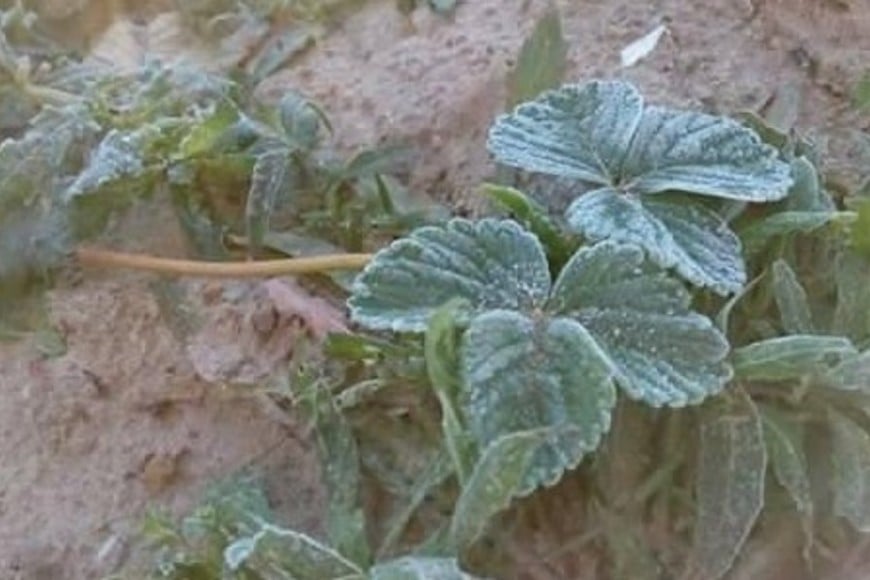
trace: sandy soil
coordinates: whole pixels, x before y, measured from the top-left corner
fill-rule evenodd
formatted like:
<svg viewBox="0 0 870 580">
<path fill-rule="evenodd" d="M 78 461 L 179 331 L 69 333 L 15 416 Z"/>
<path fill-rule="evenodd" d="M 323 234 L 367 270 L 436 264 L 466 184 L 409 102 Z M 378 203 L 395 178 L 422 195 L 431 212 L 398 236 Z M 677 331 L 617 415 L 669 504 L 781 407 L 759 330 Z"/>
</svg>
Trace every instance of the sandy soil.
<svg viewBox="0 0 870 580">
<path fill-rule="evenodd" d="M 251 464 L 263 473 L 284 522 L 318 534 L 321 529 L 322 494 L 313 450 L 291 418 L 279 421 L 254 400 L 231 398 L 199 378 L 184 336 L 172 330 L 143 277 L 91 276 L 80 286 L 52 294 L 53 320 L 70 347 L 64 355 L 46 360 L 32 343 L 0 348 L 0 579 L 90 579 L 118 570 L 130 555 L 129 546 L 146 506 L 157 503 L 178 512 L 192 506 L 208 482 Z M 644 3 L 628 0 L 560 0 L 570 52 L 570 80 L 618 76 L 635 81 L 650 100 L 728 111 L 759 105 L 779 86 L 795 86 L 802 95 L 798 124 L 828 136 L 836 161 L 846 168 L 854 152 L 847 129 L 870 127 L 870 121 L 847 110 L 846 88 L 870 62 L 870 2 L 866 0 L 660 0 Z M 453 18 L 446 21 L 421 8 L 408 19 L 395 12 L 392 2 L 371 2 L 323 40 L 319 47 L 262 86 L 264 98 L 276 98 L 290 85 L 321 103 L 334 121 L 339 146 L 349 150 L 385 140 L 400 140 L 415 147 L 416 161 L 411 177 L 415 189 L 451 203 L 458 212 L 482 208 L 474 188 L 493 171 L 482 142 L 491 119 L 503 110 L 505 75 L 523 40 L 547 2 L 541 0 L 476 0 L 463 2 Z M 191 283 L 183 285 L 205 321 L 233 315 L 239 324 L 213 324 L 205 343 L 225 345 L 239 328 L 249 326 L 256 303 L 246 289 Z M 664 21 L 670 30 L 650 56 L 628 70 L 619 69 L 619 49 Z M 143 220 L 140 248 L 167 255 L 181 251 L 177 241 L 156 241 L 153 221 Z M 786 578 L 769 567 L 753 573 L 754 578 Z M 285 351 L 273 351 L 273 364 L 292 352 L 292 346 L 282 334 Z"/>
</svg>

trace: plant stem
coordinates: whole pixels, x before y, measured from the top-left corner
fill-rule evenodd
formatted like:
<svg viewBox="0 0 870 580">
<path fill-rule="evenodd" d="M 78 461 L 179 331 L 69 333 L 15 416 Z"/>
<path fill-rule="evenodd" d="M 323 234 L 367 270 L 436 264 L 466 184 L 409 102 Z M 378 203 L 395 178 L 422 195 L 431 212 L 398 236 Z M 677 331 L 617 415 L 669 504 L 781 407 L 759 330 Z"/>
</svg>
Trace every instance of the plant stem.
<svg viewBox="0 0 870 580">
<path fill-rule="evenodd" d="M 75 257 L 83 267 L 128 269 L 180 276 L 219 278 L 264 278 L 286 275 L 316 273 L 335 270 L 355 270 L 364 267 L 371 259 L 371 254 L 344 254 L 275 260 L 240 262 L 211 262 L 153 257 L 91 248 L 76 248 Z"/>
</svg>

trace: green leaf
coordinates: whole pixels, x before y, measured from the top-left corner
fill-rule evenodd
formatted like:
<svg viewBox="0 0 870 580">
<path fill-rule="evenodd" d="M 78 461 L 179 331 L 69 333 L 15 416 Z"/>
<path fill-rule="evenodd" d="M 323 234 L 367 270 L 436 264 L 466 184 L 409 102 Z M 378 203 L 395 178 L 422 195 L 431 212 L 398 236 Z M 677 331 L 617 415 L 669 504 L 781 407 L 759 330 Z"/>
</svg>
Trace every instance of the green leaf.
<svg viewBox="0 0 870 580">
<path fill-rule="evenodd" d="M 805 234 L 811 233 L 830 223 L 849 223 L 855 216 L 850 212 L 816 211 L 783 211 L 753 222 L 738 232 L 747 256 L 752 256 L 763 250 L 770 241 L 777 237 L 800 233 Z"/>
<path fill-rule="evenodd" d="M 531 463 L 536 451 L 549 436 L 548 429 L 537 429 L 507 434 L 497 439 L 487 446 L 475 467 L 467 485 L 463 486 L 461 494 L 456 504 L 450 530 L 452 544 L 457 551 L 461 552 L 471 547 L 484 532 L 489 521 L 494 515 L 508 507 L 512 499 L 521 493 Z"/>
<path fill-rule="evenodd" d="M 64 193 L 67 200 L 96 191 L 112 182 L 131 179 L 142 175 L 146 169 L 144 156 L 147 149 L 160 135 L 159 130 L 154 127 L 145 126 L 128 134 L 114 129 L 108 133 L 91 156 L 87 164 L 81 173 Z"/>
<path fill-rule="evenodd" d="M 643 110 L 643 100 L 635 88 L 623 82 L 607 81 L 596 81 L 583 85 L 566 85 L 559 89 L 546 92 L 536 100 L 522 104 L 511 114 L 499 116 L 489 132 L 488 147 L 499 163 L 529 171 L 582 180 L 603 185 L 616 185 L 621 165 L 639 123 Z"/>
<path fill-rule="evenodd" d="M 730 199 L 758 202 L 778 200 L 786 196 L 791 183 L 789 166 L 778 160 L 776 150 L 762 142 L 757 134 L 731 119 L 652 106 L 644 108 L 643 100 L 632 85 L 620 81 L 595 81 L 582 85 L 567 85 L 520 106 L 512 114 L 499 117 L 490 131 L 488 145 L 498 162 L 528 171 L 581 180 L 636 193 L 657 193 L 674 190 Z"/>
<path fill-rule="evenodd" d="M 321 124 L 329 127 L 328 121 L 323 113 L 309 101 L 294 91 L 289 91 L 283 96 L 279 106 L 280 120 L 286 134 L 290 141 L 302 150 L 311 150 L 319 141 Z"/>
<path fill-rule="evenodd" d="M 363 580 L 365 575 L 364 571 L 332 549 L 321 544 L 304 534 L 265 523 L 260 530 L 252 536 L 238 540 L 225 550 L 225 561 L 230 570 L 235 571 L 244 566 L 269 578 L 274 576 L 276 570 L 298 580 L 353 579 Z"/>
<path fill-rule="evenodd" d="M 256 53 L 247 63 L 246 69 L 256 83 L 268 77 L 286 65 L 295 57 L 310 47 L 315 43 L 315 38 L 310 29 L 301 25 L 289 26 L 285 24 L 278 34 L 272 34 Z"/>
<path fill-rule="evenodd" d="M 833 332 L 849 337 L 856 343 L 863 344 L 870 336 L 870 284 L 866 283 L 870 275 L 870 260 L 851 251 L 845 251 L 836 257 L 835 272 L 835 279 L 837 290 L 837 302 L 834 314 Z"/>
<path fill-rule="evenodd" d="M 271 216 L 281 199 L 289 196 L 294 183 L 294 169 L 287 149 L 278 148 L 268 151 L 257 157 L 254 167 L 247 199 L 246 210 L 246 232 L 249 242 L 249 252 L 253 255 L 258 251 L 268 228 Z"/>
<path fill-rule="evenodd" d="M 773 293 L 780 315 L 784 330 L 789 334 L 814 334 L 814 326 L 811 312 L 806 292 L 789 264 L 782 259 L 778 259 L 772 266 L 771 270 L 773 278 Z"/>
<path fill-rule="evenodd" d="M 807 458 L 804 450 L 803 439 L 804 434 L 800 424 L 791 420 L 771 407 L 762 407 L 761 414 L 767 451 L 777 480 L 788 492 L 800 513 L 812 518 L 813 504 L 811 493 Z"/>
<path fill-rule="evenodd" d="M 240 120 L 240 114 L 236 107 L 228 103 L 221 103 L 215 109 L 188 132 L 179 145 L 178 154 L 179 159 L 187 159 L 210 153 L 218 145 Z"/>
<path fill-rule="evenodd" d="M 321 402 L 316 408 L 315 420 L 321 470 L 328 495 L 328 504 L 326 518 L 327 531 L 332 545 L 344 557 L 361 566 L 368 566 L 372 560 L 366 535 L 365 520 L 361 498 L 362 480 L 359 467 L 359 453 L 354 435 L 347 421 L 336 409 L 332 400 L 328 399 Z"/>
<path fill-rule="evenodd" d="M 746 274 L 739 240 L 718 215 L 702 206 L 679 200 L 669 201 L 622 194 L 617 189 L 603 188 L 579 197 L 567 210 L 566 218 L 571 229 L 592 241 L 611 239 L 615 241 L 636 244 L 644 248 L 652 261 L 665 268 L 673 268 L 688 281 L 723 295 L 739 291 L 746 282 Z"/>
<path fill-rule="evenodd" d="M 857 217 L 850 230 L 850 238 L 851 244 L 855 251 L 866 258 L 870 258 L 870 199 L 863 199 L 856 202 Z"/>
<path fill-rule="evenodd" d="M 552 429 L 546 441 L 538 450 L 518 492 L 525 495 L 539 486 L 554 484 L 566 470 L 576 467 L 584 455 L 597 447 L 610 425 L 610 415 L 616 401 L 611 369 L 594 339 L 579 323 L 567 318 L 530 318 L 518 312 L 495 310 L 476 316 L 463 337 L 462 348 L 464 374 L 466 382 L 462 403 L 467 423 L 480 448 L 484 449 L 499 438 L 516 432 L 544 428 Z"/>
<path fill-rule="evenodd" d="M 835 514 L 845 518 L 860 532 L 870 532 L 870 434 L 855 422 L 842 414 L 831 412 L 830 423 L 833 439 L 833 463 L 834 467 L 833 482 L 834 508 Z"/>
<path fill-rule="evenodd" d="M 653 193 L 676 190 L 724 198 L 755 202 L 773 201 L 784 198 L 791 184 L 789 166 L 778 160 L 776 150 L 762 142 L 758 135 L 731 119 L 698 113 L 671 110 L 661 107 L 650 106 L 646 108 L 633 140 L 631 149 L 622 167 L 623 180 L 630 179 L 627 189 L 641 193 Z"/>
<path fill-rule="evenodd" d="M 594 337 L 616 370 L 616 381 L 630 397 L 657 407 L 665 405 L 676 407 L 696 403 L 721 390 L 732 376 L 725 360 L 729 344 L 708 318 L 690 311 L 691 296 L 682 285 L 645 260 L 642 251 L 635 246 L 604 242 L 578 251 L 562 272 L 556 282 L 548 308 L 551 312 L 570 315 L 580 322 Z"/>
<path fill-rule="evenodd" d="M 414 556 L 407 556 L 378 565 L 372 568 L 368 576 L 369 580 L 478 580 L 474 577 L 463 572 L 455 558 L 445 558 Z"/>
<path fill-rule="evenodd" d="M 697 480 L 697 515 L 693 553 L 693 561 L 698 577 L 713 580 L 721 578 L 728 572 L 763 508 L 765 475 L 767 458 L 761 421 L 757 410 L 749 397 L 744 395 L 725 408 L 718 406 L 714 412 L 704 418 L 701 428 L 701 446 Z"/>
<path fill-rule="evenodd" d="M 522 102 L 533 99 L 545 91 L 557 87 L 562 81 L 566 70 L 568 46 L 563 36 L 559 10 L 552 5 L 537 22 L 531 36 L 526 39 L 522 47 L 515 67 L 509 74 L 507 80 L 508 100 L 507 105 L 511 108 Z"/>
<path fill-rule="evenodd" d="M 865 393 L 870 394 L 870 349 L 847 357 L 827 372 L 823 377 L 823 381 L 826 386 L 840 390 Z"/>
<path fill-rule="evenodd" d="M 802 156 L 791 160 L 791 172 L 793 183 L 788 195 L 784 202 L 785 207 L 789 211 L 820 212 L 831 212 L 837 209 L 834 202 L 824 189 L 816 168 L 808 158 Z"/>
<path fill-rule="evenodd" d="M 425 334 L 424 345 L 427 373 L 441 405 L 442 429 L 445 444 L 453 462 L 460 484 L 464 486 L 469 476 L 474 455 L 474 449 L 459 415 L 457 402 L 461 386 L 458 318 L 463 307 L 460 301 L 452 300 L 436 311 L 432 316 Z"/>
<path fill-rule="evenodd" d="M 352 319 L 368 328 L 418 332 L 424 331 L 432 313 L 450 299 L 459 298 L 466 300 L 473 313 L 495 308 L 526 309 L 543 303 L 550 288 L 550 277 L 544 251 L 537 239 L 513 221 L 486 219 L 475 222 L 457 218 L 442 226 L 429 226 L 420 228 L 377 253 L 356 280 L 349 303 Z"/>
<path fill-rule="evenodd" d="M 849 339 L 837 336 L 807 335 L 792 335 L 764 340 L 735 349 L 732 354 L 732 362 L 737 378 L 752 381 L 779 381 L 797 379 L 824 371 L 850 355 L 854 355 L 857 351 Z"/>
</svg>

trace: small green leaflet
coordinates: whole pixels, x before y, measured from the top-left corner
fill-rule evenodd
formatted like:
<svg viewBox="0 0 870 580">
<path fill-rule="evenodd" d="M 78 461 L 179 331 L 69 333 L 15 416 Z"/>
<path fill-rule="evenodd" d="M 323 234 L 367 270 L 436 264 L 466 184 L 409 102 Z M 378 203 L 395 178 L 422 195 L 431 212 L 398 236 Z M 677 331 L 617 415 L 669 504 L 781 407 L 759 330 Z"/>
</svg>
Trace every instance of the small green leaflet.
<svg viewBox="0 0 870 580">
<path fill-rule="evenodd" d="M 550 436 L 546 429 L 517 432 L 501 437 L 490 444 L 484 451 L 467 485 L 463 487 L 462 492 L 456 504 L 450 530 L 452 546 L 460 552 L 471 547 L 484 531 L 489 520 L 497 513 L 507 508 L 514 497 L 520 495 L 527 472 L 536 450 Z"/>
<path fill-rule="evenodd" d="M 796 379 L 823 372 L 848 357 L 858 353 L 849 339 L 837 336 L 809 335 L 792 335 L 765 340 L 735 349 L 732 354 L 732 360 L 737 378 L 752 381 L 779 381 Z"/>
<path fill-rule="evenodd" d="M 432 316 L 425 334 L 424 345 L 427 373 L 441 405 L 443 435 L 445 444 L 452 460 L 460 484 L 464 486 L 470 474 L 474 453 L 473 443 L 469 438 L 460 418 L 457 399 L 461 388 L 459 342 L 460 329 L 457 320 L 463 308 L 462 301 L 452 300 L 436 311 Z"/>
<path fill-rule="evenodd" d="M 796 274 L 785 260 L 778 259 L 771 268 L 774 298 L 780 313 L 783 329 L 788 334 L 814 334 L 812 315 L 806 293 Z"/>
<path fill-rule="evenodd" d="M 765 475 L 767 460 L 762 424 L 757 410 L 749 397 L 741 394 L 728 405 L 716 405 L 704 416 L 701 428 L 701 446 L 696 487 L 698 508 L 692 561 L 697 577 L 713 580 L 721 578 L 727 573 L 755 523 L 764 503 Z"/>
<path fill-rule="evenodd" d="M 854 251 L 843 251 L 836 259 L 835 270 L 835 278 L 837 289 L 837 302 L 834 314 L 833 332 L 849 337 L 857 344 L 864 344 L 870 336 L 870 285 L 867 281 L 870 276 L 870 260 Z"/>
<path fill-rule="evenodd" d="M 284 148 L 278 148 L 268 151 L 257 157 L 252 176 L 250 190 L 248 194 L 246 208 L 246 226 L 250 253 L 255 254 L 259 250 L 269 226 L 269 219 L 275 208 L 282 199 L 291 195 L 291 189 L 294 185 L 294 167 L 288 150 Z"/>
<path fill-rule="evenodd" d="M 834 490 L 834 514 L 845 518 L 860 532 L 870 532 L 870 435 L 866 430 L 844 415 L 831 411 L 830 422 L 833 438 Z"/>
<path fill-rule="evenodd" d="M 784 211 L 766 217 L 752 223 L 738 232 L 747 256 L 753 256 L 763 250 L 770 241 L 778 237 L 796 234 L 809 234 L 829 224 L 847 224 L 852 222 L 856 215 L 852 212 L 818 211 Z"/>
<path fill-rule="evenodd" d="M 508 99 L 507 106 L 512 109 L 519 103 L 533 99 L 546 90 L 554 88 L 562 82 L 566 70 L 568 46 L 563 36 L 561 22 L 558 9 L 551 5 L 536 24 L 531 36 L 526 39 L 522 47 L 515 67 L 509 74 L 507 80 Z"/>
<path fill-rule="evenodd" d="M 804 450 L 802 426 L 771 406 L 765 406 L 760 409 L 767 451 L 777 480 L 786 489 L 793 500 L 798 511 L 808 518 L 812 518 L 813 508 L 807 458 Z"/>
<path fill-rule="evenodd" d="M 252 536 L 237 540 L 225 550 L 224 557 L 227 567 L 233 571 L 239 570 L 242 566 L 271 578 L 274 571 L 287 574 L 292 578 L 299 580 L 320 580 L 329 579 L 364 580 L 366 576 L 364 571 L 332 549 L 321 544 L 304 534 L 265 523 L 260 530 Z"/>
</svg>

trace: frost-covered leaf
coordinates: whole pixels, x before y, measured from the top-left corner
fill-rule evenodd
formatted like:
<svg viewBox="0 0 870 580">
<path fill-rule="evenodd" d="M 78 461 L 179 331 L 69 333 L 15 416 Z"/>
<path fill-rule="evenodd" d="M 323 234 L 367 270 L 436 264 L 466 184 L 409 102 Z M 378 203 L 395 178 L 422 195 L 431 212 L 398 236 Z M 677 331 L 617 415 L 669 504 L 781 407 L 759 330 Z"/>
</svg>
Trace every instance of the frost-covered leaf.
<svg viewBox="0 0 870 580">
<path fill-rule="evenodd" d="M 816 335 L 792 335 L 764 340 L 735 349 L 732 354 L 732 362 L 737 378 L 753 381 L 778 381 L 796 379 L 823 371 L 857 352 L 851 341 L 845 337 Z"/>
<path fill-rule="evenodd" d="M 499 117 L 490 130 L 488 148 L 498 162 L 528 171 L 576 179 L 638 193 L 658 193 L 672 190 L 754 202 L 778 200 L 786 196 L 791 182 L 789 166 L 778 159 L 776 150 L 762 142 L 755 132 L 728 118 L 651 106 L 645 108 L 642 98 L 632 85 L 619 81 L 594 81 L 583 85 L 570 85 L 545 93 L 537 99 L 519 106 L 513 113 Z"/>
<path fill-rule="evenodd" d="M 779 482 L 788 492 L 796 506 L 797 510 L 808 517 L 812 517 L 813 509 L 807 458 L 804 450 L 802 426 L 795 421 L 791 421 L 773 408 L 763 407 L 761 413 L 767 450 L 774 474 Z"/>
<path fill-rule="evenodd" d="M 567 85 L 559 89 L 546 92 L 537 99 L 521 105 L 510 114 L 500 116 L 489 131 L 488 148 L 498 162 L 528 171 L 582 180 L 603 185 L 615 185 L 619 177 L 619 170 L 641 117 L 643 109 L 643 98 L 630 84 L 614 81 L 596 81 L 583 85 Z"/>
<path fill-rule="evenodd" d="M 91 156 L 85 168 L 65 192 L 66 199 L 70 199 L 93 192 L 112 182 L 134 178 L 142 174 L 146 169 L 145 151 L 159 136 L 159 129 L 147 126 L 130 133 L 114 130 L 108 133 Z"/>
<path fill-rule="evenodd" d="M 640 193 L 653 193 L 675 190 L 732 199 L 754 202 L 772 201 L 784 198 L 791 184 L 788 165 L 778 160 L 776 150 L 763 143 L 757 134 L 731 119 L 699 113 L 678 111 L 655 106 L 646 107 L 633 139 L 631 148 L 622 167 L 621 176 L 628 189 Z"/>
<path fill-rule="evenodd" d="M 515 67 L 508 76 L 507 82 L 508 92 L 508 107 L 512 108 L 522 102 L 533 99 L 543 92 L 554 88 L 562 82 L 565 72 L 568 46 L 563 36 L 561 21 L 558 9 L 552 5 L 538 21 L 530 37 L 526 39 L 522 47 Z"/>
<path fill-rule="evenodd" d="M 837 209 L 830 196 L 825 190 L 822 184 L 816 168 L 808 158 L 802 156 L 791 160 L 791 172 L 793 183 L 788 195 L 784 202 L 787 211 L 816 212 L 831 212 Z"/>
<path fill-rule="evenodd" d="M 255 254 L 259 249 L 268 227 L 271 216 L 280 201 L 288 196 L 294 184 L 294 167 L 289 157 L 289 152 L 285 149 L 279 148 L 268 151 L 257 157 L 253 170 L 250 189 L 248 193 L 245 213 L 246 221 L 246 233 L 250 244 L 249 251 Z"/>
<path fill-rule="evenodd" d="M 708 318 L 690 311 L 690 295 L 681 284 L 644 260 L 643 252 L 636 246 L 606 242 L 578 251 L 559 276 L 547 310 L 576 318 L 594 337 L 616 369 L 616 380 L 631 398 L 644 401 L 653 406 L 682 406 L 695 403 L 721 390 L 730 378 L 732 372 L 724 361 L 729 344 Z"/>
<path fill-rule="evenodd" d="M 621 193 L 617 189 L 605 188 L 581 196 L 567 209 L 566 218 L 571 229 L 593 241 L 609 239 L 620 242 L 634 243 L 644 248 L 651 259 L 664 268 L 673 268 L 687 280 L 698 286 L 707 287 L 722 295 L 739 291 L 746 282 L 746 274 L 739 240 L 718 215 L 700 205 Z"/>
<path fill-rule="evenodd" d="M 833 478 L 834 510 L 835 514 L 845 518 L 860 532 L 870 532 L 870 434 L 859 425 L 844 415 L 831 412 L 830 422 L 833 438 L 833 454 L 834 474 Z"/>
<path fill-rule="evenodd" d="M 767 243 L 777 237 L 801 233 L 806 234 L 811 233 L 830 223 L 848 223 L 852 221 L 855 215 L 850 212 L 814 211 L 783 211 L 753 222 L 738 232 L 747 256 L 752 256 L 763 250 Z"/>
<path fill-rule="evenodd" d="M 198 124 L 189 131 L 179 145 L 178 156 L 183 159 L 213 152 L 220 143 L 226 140 L 226 136 L 240 120 L 240 114 L 236 107 L 227 102 L 217 106 L 214 111 L 203 117 Z"/>
<path fill-rule="evenodd" d="M 814 327 L 811 312 L 806 292 L 798 279 L 796 274 L 786 261 L 779 259 L 771 266 L 774 298 L 780 313 L 783 329 L 789 334 L 814 334 Z"/>
<path fill-rule="evenodd" d="M 852 251 L 846 251 L 837 256 L 835 268 L 835 280 L 837 288 L 837 303 L 834 314 L 833 327 L 834 332 L 847 336 L 857 343 L 862 344 L 870 337 L 870 285 L 868 281 L 870 277 L 870 260 Z"/>
<path fill-rule="evenodd" d="M 258 532 L 250 537 L 238 540 L 225 550 L 225 560 L 230 570 L 239 570 L 243 565 L 249 569 L 269 577 L 282 577 L 273 575 L 277 571 L 297 580 L 352 579 L 362 580 L 366 577 L 364 571 L 332 549 L 323 545 L 302 533 L 265 523 Z"/>
<path fill-rule="evenodd" d="M 617 399 L 611 378 L 612 370 L 594 339 L 578 322 L 565 318 L 531 318 L 517 312 L 493 310 L 475 318 L 463 337 L 462 349 L 464 374 L 466 383 L 462 403 L 469 428 L 482 449 L 504 436 L 515 432 L 549 428 L 550 432 L 545 442 L 536 453 L 518 493 L 527 494 L 539 486 L 555 483 L 567 469 L 575 467 L 585 454 L 595 449 L 609 428 L 611 411 Z"/>
<path fill-rule="evenodd" d="M 486 219 L 475 222 L 457 218 L 442 226 L 429 226 L 420 228 L 377 253 L 355 282 L 349 304 L 353 320 L 370 328 L 420 332 L 424 330 L 431 314 L 450 299 L 459 298 L 467 301 L 473 313 L 497 308 L 530 309 L 544 303 L 550 287 L 550 276 L 544 251 L 537 239 L 513 221 Z"/>
<path fill-rule="evenodd" d="M 444 558 L 417 556 L 408 556 L 377 565 L 371 569 L 368 576 L 368 580 L 480 580 L 475 577 L 464 572 L 455 558 Z"/>
<path fill-rule="evenodd" d="M 716 411 L 705 416 L 701 428 L 701 446 L 697 480 L 697 515 L 693 553 L 693 563 L 699 578 L 717 580 L 727 573 L 754 525 L 763 506 L 765 476 L 767 457 L 761 421 L 757 410 L 748 396 L 741 396 L 729 406 L 717 406 Z"/>
<path fill-rule="evenodd" d="M 494 515 L 508 507 L 512 499 L 521 492 L 531 462 L 537 449 L 548 437 L 548 429 L 538 429 L 507 434 L 490 443 L 485 449 L 455 506 L 450 532 L 454 548 L 460 551 L 470 548 L 485 530 L 489 521 Z"/>
</svg>

